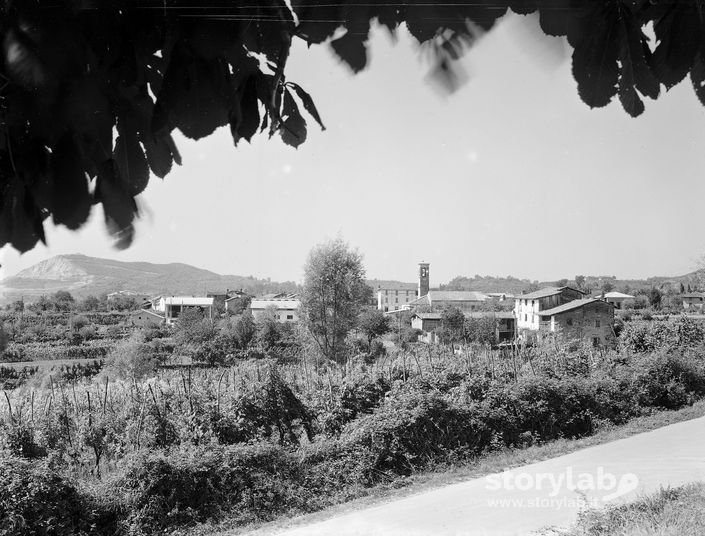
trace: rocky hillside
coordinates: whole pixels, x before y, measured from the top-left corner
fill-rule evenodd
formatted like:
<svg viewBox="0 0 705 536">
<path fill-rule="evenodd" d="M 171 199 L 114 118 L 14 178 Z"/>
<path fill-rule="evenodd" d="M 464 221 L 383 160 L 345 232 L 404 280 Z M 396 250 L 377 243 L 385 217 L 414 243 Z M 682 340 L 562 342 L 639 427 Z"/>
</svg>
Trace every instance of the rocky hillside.
<svg viewBox="0 0 705 536">
<path fill-rule="evenodd" d="M 77 297 L 107 293 L 120 290 L 128 290 L 147 295 L 176 294 L 201 295 L 208 291 L 242 288 L 255 295 L 271 292 L 294 291 L 297 286 L 292 282 L 279 283 L 250 277 L 231 275 L 222 275 L 182 263 L 158 264 L 143 262 L 125 262 L 73 254 L 55 256 L 0 281 L 0 302 L 6 303 L 24 296 L 25 301 L 31 301 L 43 294 L 50 294 L 59 290 L 67 290 Z"/>
</svg>

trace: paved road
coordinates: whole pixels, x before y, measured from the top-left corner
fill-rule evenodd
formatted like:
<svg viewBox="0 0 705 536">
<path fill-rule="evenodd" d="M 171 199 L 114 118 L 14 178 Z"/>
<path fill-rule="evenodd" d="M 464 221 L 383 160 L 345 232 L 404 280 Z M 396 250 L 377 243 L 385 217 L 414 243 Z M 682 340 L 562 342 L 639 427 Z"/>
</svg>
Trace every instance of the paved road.
<svg viewBox="0 0 705 536">
<path fill-rule="evenodd" d="M 698 480 L 705 480 L 705 416 L 613 442 L 584 449 L 564 456 L 411 496 L 316 523 L 299 526 L 277 534 L 284 536 L 426 536 L 524 535 L 549 526 L 564 527 L 575 521 L 579 510 L 587 505 L 599 507 L 609 502 L 633 500 L 637 495 L 654 491 L 661 486 L 675 486 Z"/>
</svg>

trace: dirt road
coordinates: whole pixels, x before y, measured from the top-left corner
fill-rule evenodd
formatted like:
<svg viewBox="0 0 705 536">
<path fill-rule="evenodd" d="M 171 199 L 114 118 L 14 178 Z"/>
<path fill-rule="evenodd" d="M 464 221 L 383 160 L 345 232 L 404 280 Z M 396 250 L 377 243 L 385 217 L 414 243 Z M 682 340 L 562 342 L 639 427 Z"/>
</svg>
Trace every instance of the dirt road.
<svg viewBox="0 0 705 536">
<path fill-rule="evenodd" d="M 548 526 L 568 526 L 575 520 L 579 511 L 589 505 L 598 507 L 610 502 L 632 500 L 638 495 L 656 490 L 661 486 L 675 486 L 698 480 L 705 480 L 705 417 L 669 426 L 609 443 L 592 447 L 553 459 L 422 493 L 311 524 L 304 524 L 276 533 L 282 536 L 408 536 L 437 535 L 441 536 L 510 535 L 530 534 Z"/>
</svg>

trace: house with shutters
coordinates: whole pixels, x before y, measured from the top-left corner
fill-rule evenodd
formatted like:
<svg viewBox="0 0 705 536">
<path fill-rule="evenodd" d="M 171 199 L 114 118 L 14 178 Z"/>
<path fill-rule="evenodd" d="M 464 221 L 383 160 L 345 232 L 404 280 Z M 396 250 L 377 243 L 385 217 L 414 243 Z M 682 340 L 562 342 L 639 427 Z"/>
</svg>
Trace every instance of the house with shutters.
<svg viewBox="0 0 705 536">
<path fill-rule="evenodd" d="M 535 338 L 535 334 L 540 330 L 540 313 L 567 303 L 576 300 L 584 298 L 585 293 L 571 287 L 565 286 L 563 287 L 548 287 L 529 293 L 516 296 L 515 301 L 514 313 L 516 318 L 516 325 L 517 333 L 520 338 Z"/>
<path fill-rule="evenodd" d="M 590 341 L 595 346 L 607 346 L 612 344 L 615 338 L 614 331 L 614 305 L 602 299 L 590 298 L 583 298 L 568 302 L 546 310 L 542 310 L 537 313 L 539 320 L 539 338 L 544 337 L 549 334 L 558 335 L 567 340 L 581 340 Z"/>
</svg>

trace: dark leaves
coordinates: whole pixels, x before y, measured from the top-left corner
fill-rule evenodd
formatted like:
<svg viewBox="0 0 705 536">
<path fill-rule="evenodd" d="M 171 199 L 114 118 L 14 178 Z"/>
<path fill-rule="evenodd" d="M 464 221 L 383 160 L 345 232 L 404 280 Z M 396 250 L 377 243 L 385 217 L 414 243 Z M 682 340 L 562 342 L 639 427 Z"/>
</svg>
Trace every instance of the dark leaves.
<svg viewBox="0 0 705 536">
<path fill-rule="evenodd" d="M 231 91 L 226 63 L 220 60 L 206 60 L 192 55 L 189 51 L 182 49 L 173 53 L 163 80 L 162 87 L 157 99 L 152 126 L 154 133 L 158 135 L 163 132 L 167 132 L 172 128 L 178 128 L 187 138 L 198 139 L 211 134 L 215 129 L 228 123 L 228 109 L 226 102 Z"/>
<path fill-rule="evenodd" d="M 705 105 L 705 59 L 702 52 L 699 52 L 695 57 L 693 66 L 690 75 L 692 84 L 695 91 L 696 95 L 702 104 Z"/>
<path fill-rule="evenodd" d="M 236 97 L 236 101 L 231 111 L 230 122 L 231 132 L 235 145 L 243 138 L 250 143 L 252 137 L 257 131 L 260 124 L 259 106 L 257 88 L 257 80 L 255 76 L 251 76 L 246 79 Z"/>
<path fill-rule="evenodd" d="M 322 130 L 325 130 L 325 127 L 316 108 L 313 100 L 310 95 L 297 84 L 293 83 L 289 83 L 288 85 L 293 88 L 297 95 L 301 101 L 305 109 L 314 119 L 320 126 Z"/>
<path fill-rule="evenodd" d="M 669 89 L 681 81 L 690 70 L 703 40 L 703 22 L 700 14 L 694 2 L 679 0 L 672 0 L 667 12 L 654 23 L 654 30 L 659 43 L 653 53 L 653 61 L 654 71 L 659 80 Z"/>
<path fill-rule="evenodd" d="M 109 232 L 115 240 L 114 246 L 120 249 L 124 249 L 130 246 L 134 237 L 133 221 L 138 212 L 137 206 L 133 196 L 129 193 L 125 183 L 120 178 L 117 172 L 117 167 L 113 160 L 107 160 L 99 168 L 95 194 L 97 202 L 102 203 L 105 217 L 105 222 Z"/>
<path fill-rule="evenodd" d="M 297 148 L 305 141 L 307 134 L 306 123 L 299 111 L 298 106 L 288 90 L 284 92 L 283 105 L 283 122 L 280 130 L 282 140 L 288 145 Z"/>
<path fill-rule="evenodd" d="M 590 107 L 599 107 L 606 106 L 616 94 L 619 71 L 617 63 L 618 49 L 617 11 L 613 3 L 596 2 L 590 18 L 590 32 L 586 33 L 576 47 L 573 54 L 573 73 L 578 85 L 578 92 L 582 100 Z"/>
<path fill-rule="evenodd" d="M 138 195 L 146 188 L 149 178 L 149 170 L 147 160 L 137 138 L 137 134 L 134 129 L 126 128 L 119 128 L 120 134 L 116 140 L 114 153 L 113 157 L 117 166 L 118 174 L 123 182 L 125 191 L 132 196 Z"/>
<path fill-rule="evenodd" d="M 331 46 L 340 59 L 342 60 L 356 73 L 362 70 L 366 66 L 367 60 L 367 52 L 366 48 L 367 34 L 361 35 L 348 31 L 341 37 L 332 41 Z"/>
<path fill-rule="evenodd" d="M 625 6 L 620 9 L 620 25 L 621 33 L 620 38 L 619 61 L 621 65 L 621 72 L 619 80 L 619 98 L 626 112 L 635 117 L 644 112 L 644 105 L 638 94 L 637 90 L 643 94 L 653 99 L 658 97 L 660 86 L 658 81 L 652 72 L 647 62 L 647 56 L 649 52 L 645 37 L 631 13 Z"/>
<path fill-rule="evenodd" d="M 73 230 L 78 229 L 88 219 L 92 203 L 92 197 L 89 191 L 87 178 L 81 162 L 80 154 L 77 146 L 71 136 L 66 135 L 55 147 L 50 157 L 50 175 L 49 179 L 50 189 L 50 208 L 53 214 L 53 220 L 55 224 L 61 224 Z"/>
</svg>

